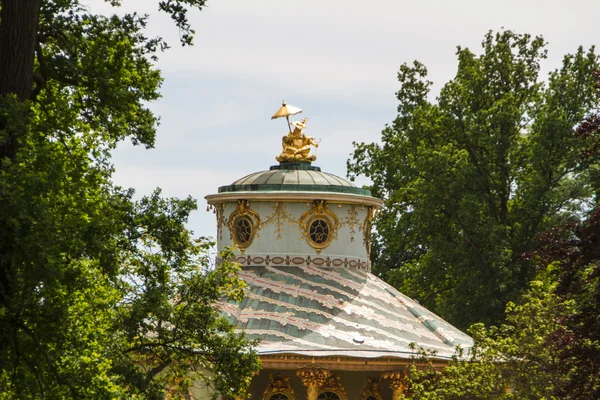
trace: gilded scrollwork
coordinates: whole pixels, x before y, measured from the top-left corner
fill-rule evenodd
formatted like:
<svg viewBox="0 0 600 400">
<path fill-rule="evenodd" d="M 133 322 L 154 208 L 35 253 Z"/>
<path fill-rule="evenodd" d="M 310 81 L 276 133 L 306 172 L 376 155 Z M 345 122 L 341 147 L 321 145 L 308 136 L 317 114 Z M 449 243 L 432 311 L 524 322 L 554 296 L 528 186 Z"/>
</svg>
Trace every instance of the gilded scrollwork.
<svg viewBox="0 0 600 400">
<path fill-rule="evenodd" d="M 380 389 L 379 380 L 378 378 L 368 377 L 367 380 L 367 387 L 363 391 L 361 395 L 361 400 L 383 400 Z"/>
<path fill-rule="evenodd" d="M 273 208 L 273 213 L 261 224 L 261 228 L 262 227 L 271 223 L 274 223 L 275 227 L 276 239 L 282 239 L 281 233 L 283 232 L 283 226 L 285 222 L 291 225 L 294 225 L 298 223 L 287 211 L 284 204 L 280 202 L 276 202 Z"/>
<path fill-rule="evenodd" d="M 344 387 L 341 382 L 340 376 L 334 373 L 332 373 L 330 377 L 323 384 L 320 389 L 321 393 L 326 392 L 330 392 L 334 393 L 338 396 L 340 400 L 348 400 L 348 397 Z"/>
<path fill-rule="evenodd" d="M 330 371 L 324 368 L 312 367 L 310 368 L 304 368 L 297 371 L 296 374 L 301 379 L 303 383 L 307 388 L 307 400 L 316 400 L 323 386 L 332 375 Z"/>
<path fill-rule="evenodd" d="M 362 226 L 358 217 L 358 213 L 356 205 L 352 204 L 348 210 L 347 215 L 343 220 L 339 227 L 348 226 L 350 237 L 350 242 L 354 242 L 357 230 L 362 230 Z"/>
<path fill-rule="evenodd" d="M 228 222 L 230 233 L 230 237 L 243 254 L 247 246 L 250 246 L 254 238 L 258 236 L 258 231 L 260 228 L 261 223 L 259 215 L 251 209 L 248 200 L 238 200 L 236 209 L 229 217 Z"/>
<path fill-rule="evenodd" d="M 304 213 L 300 218 L 298 222 L 301 233 L 304 239 L 319 253 L 323 249 L 329 246 L 333 240 L 337 239 L 337 235 L 339 230 L 340 224 L 338 217 L 329 209 L 325 200 L 315 200 L 312 204 L 312 208 Z"/>
<path fill-rule="evenodd" d="M 374 218 L 375 210 L 372 206 L 367 209 L 367 214 L 364 221 L 362 226 L 363 236 L 363 243 L 365 246 L 368 258 L 370 257 L 371 249 L 371 233 L 373 220 Z"/>
<path fill-rule="evenodd" d="M 219 240 L 222 240 L 222 235 L 223 229 L 226 225 L 228 220 L 224 217 L 225 203 L 221 203 L 214 206 L 217 220 L 217 236 Z"/>
<path fill-rule="evenodd" d="M 405 387 L 404 378 L 404 373 L 400 371 L 386 371 L 380 376 L 384 379 L 388 379 L 388 385 L 392 392 L 392 400 L 400 400 L 404 398 L 404 391 Z"/>
<path fill-rule="evenodd" d="M 273 375 L 269 373 L 269 381 L 263 393 L 262 400 L 283 399 L 291 400 L 295 400 L 295 394 L 290 382 L 290 376 L 283 376 L 279 374 Z"/>
</svg>

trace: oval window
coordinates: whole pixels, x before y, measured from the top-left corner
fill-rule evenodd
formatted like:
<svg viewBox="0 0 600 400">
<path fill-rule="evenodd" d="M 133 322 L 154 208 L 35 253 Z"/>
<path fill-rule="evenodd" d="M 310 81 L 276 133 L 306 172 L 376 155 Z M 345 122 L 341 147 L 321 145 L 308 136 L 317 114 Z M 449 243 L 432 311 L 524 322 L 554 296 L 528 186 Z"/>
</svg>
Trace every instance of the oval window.
<svg viewBox="0 0 600 400">
<path fill-rule="evenodd" d="M 234 225 L 234 238 L 237 245 L 241 247 L 247 247 L 251 242 L 253 238 L 253 226 L 252 222 L 250 218 L 246 216 L 240 216 L 235 220 Z"/>
<path fill-rule="evenodd" d="M 318 218 L 311 222 L 309 229 L 309 236 L 312 242 L 318 245 L 322 245 L 328 242 L 330 235 L 330 230 L 328 222 L 324 219 Z"/>
</svg>

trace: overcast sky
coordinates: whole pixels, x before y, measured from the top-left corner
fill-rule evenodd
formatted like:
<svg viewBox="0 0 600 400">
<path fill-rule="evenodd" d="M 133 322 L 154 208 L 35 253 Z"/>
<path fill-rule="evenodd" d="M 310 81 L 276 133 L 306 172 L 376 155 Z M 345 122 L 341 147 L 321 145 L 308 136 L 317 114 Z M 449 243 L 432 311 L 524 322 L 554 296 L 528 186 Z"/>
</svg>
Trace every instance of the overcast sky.
<svg viewBox="0 0 600 400">
<path fill-rule="evenodd" d="M 307 133 L 322 139 L 315 164 L 334 174 L 346 177 L 346 162 L 352 150 L 352 141 L 378 142 L 381 130 L 395 118 L 398 66 L 416 59 L 427 65 L 435 94 L 456 72 L 456 46 L 468 47 L 478 54 L 484 34 L 489 30 L 506 29 L 543 36 L 548 43 L 548 59 L 543 66 L 545 72 L 558 67 L 564 54 L 574 52 L 580 44 L 586 48 L 600 43 L 600 0 L 496 0 L 430 0 L 422 1 L 380 0 L 363 1 L 351 0 L 208 0 L 208 8 L 191 14 L 191 22 L 196 32 L 194 47 L 181 48 L 178 44 L 178 32 L 168 16 L 156 12 L 158 0 L 123 0 L 123 10 L 150 14 L 149 35 L 160 35 L 168 40 L 172 48 L 161 56 L 158 66 L 163 73 L 162 99 L 150 106 L 161 119 L 155 150 L 149 150 L 124 144 L 115 153 L 115 183 L 127 187 L 134 187 L 139 195 L 148 194 L 156 187 L 162 187 L 164 195 L 182 197 L 190 195 L 198 199 L 199 209 L 191 218 L 189 226 L 197 236 L 215 236 L 215 217 L 206 211 L 205 196 L 251 172 L 268 169 L 281 149 L 281 136 L 287 133 L 285 120 L 269 120 L 283 100 L 304 110 L 301 117 L 309 117 Z M 93 11 L 112 12 L 102 0 L 86 0 Z"/>
</svg>

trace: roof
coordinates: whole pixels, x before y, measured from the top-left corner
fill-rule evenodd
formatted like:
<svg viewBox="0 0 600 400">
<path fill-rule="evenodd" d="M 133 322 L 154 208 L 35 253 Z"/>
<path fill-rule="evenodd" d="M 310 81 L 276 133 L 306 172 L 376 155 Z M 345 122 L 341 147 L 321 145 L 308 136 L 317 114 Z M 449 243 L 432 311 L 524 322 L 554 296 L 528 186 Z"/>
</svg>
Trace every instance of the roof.
<svg viewBox="0 0 600 400">
<path fill-rule="evenodd" d="M 279 165 L 271 166 L 269 170 L 256 172 L 239 179 L 229 185 L 218 188 L 219 193 L 247 191 L 310 191 L 357 194 L 358 195 L 371 196 L 368 190 L 356 187 L 353 183 L 345 179 L 329 173 L 322 172 L 320 168 L 312 165 L 308 162 L 281 162 Z"/>
<path fill-rule="evenodd" d="M 309 356 L 349 356 L 365 358 L 388 357 L 409 358 L 415 354 L 414 346 L 435 351 L 438 358 L 449 358 L 455 354 L 456 346 L 471 347 L 473 342 L 470 337 L 370 273 L 350 268 L 324 268 L 313 266 L 269 266 L 265 267 L 244 267 L 240 272 L 240 276 L 247 284 L 246 298 L 240 303 L 222 302 L 218 306 L 236 328 L 243 330 L 250 339 L 258 339 L 262 342 L 257 347 L 258 355 L 281 354 L 297 354 Z"/>
</svg>

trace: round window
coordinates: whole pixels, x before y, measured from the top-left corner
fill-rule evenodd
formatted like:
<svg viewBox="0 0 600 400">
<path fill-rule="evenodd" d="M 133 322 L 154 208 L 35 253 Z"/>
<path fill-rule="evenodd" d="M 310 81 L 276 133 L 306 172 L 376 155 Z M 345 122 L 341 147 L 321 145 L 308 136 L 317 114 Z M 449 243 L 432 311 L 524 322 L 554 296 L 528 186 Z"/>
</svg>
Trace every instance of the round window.
<svg viewBox="0 0 600 400">
<path fill-rule="evenodd" d="M 245 216 L 239 216 L 234 222 L 234 238 L 237 245 L 243 247 L 247 247 L 252 242 L 253 236 L 253 226 L 252 222 L 249 217 Z"/>
<path fill-rule="evenodd" d="M 332 392 L 323 392 L 318 396 L 318 400 L 340 400 L 340 398 L 336 393 Z"/>
<path fill-rule="evenodd" d="M 329 225 L 327 221 L 323 219 L 317 218 L 310 223 L 309 230 L 309 236 L 312 242 L 318 245 L 322 245 L 327 243 L 330 236 L 330 230 Z"/>
</svg>

